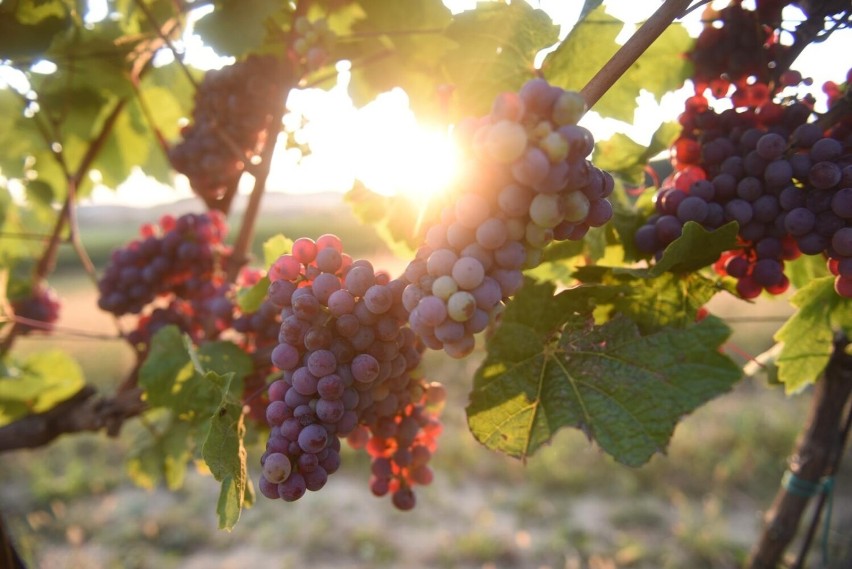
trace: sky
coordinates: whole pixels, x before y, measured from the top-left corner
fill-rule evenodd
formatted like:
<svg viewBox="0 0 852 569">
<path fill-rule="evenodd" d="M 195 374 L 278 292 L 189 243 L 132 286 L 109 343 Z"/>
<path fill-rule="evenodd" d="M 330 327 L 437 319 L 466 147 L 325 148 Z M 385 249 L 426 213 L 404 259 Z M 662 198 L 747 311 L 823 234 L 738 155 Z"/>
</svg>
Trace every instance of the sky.
<svg viewBox="0 0 852 569">
<path fill-rule="evenodd" d="M 378 193 L 406 192 L 416 196 L 426 196 L 431 189 L 443 187 L 452 177 L 455 161 L 447 133 L 419 123 L 408 106 L 407 96 L 400 88 L 383 94 L 363 108 L 355 108 L 347 94 L 348 66 L 340 64 L 337 86 L 328 91 L 319 90 L 293 91 L 288 101 L 289 114 L 285 119 L 285 128 L 307 122 L 297 137 L 311 146 L 311 155 L 302 157 L 299 150 L 282 148 L 274 155 L 267 190 L 293 193 L 346 192 L 357 178 Z M 600 141 L 622 131 L 641 143 L 646 143 L 662 122 L 676 119 L 692 89 L 687 87 L 658 101 L 649 92 L 640 93 L 639 106 L 632 125 L 602 118 L 592 110 L 581 121 Z M 834 33 L 828 42 L 811 45 L 801 56 L 794 67 L 807 71 L 814 80 L 812 92 L 823 99 L 820 87 L 827 80 L 842 81 L 852 64 L 852 29 Z M 117 203 L 142 206 L 182 199 L 192 195 L 186 180 L 179 175 L 173 187 L 160 184 L 137 171 L 116 190 L 103 187 L 96 189 L 87 201 L 91 203 Z M 605 0 L 606 11 L 628 23 L 618 39 L 625 41 L 636 27 L 633 23 L 646 19 L 659 3 L 630 0 Z M 577 20 L 583 1 L 531 0 L 531 4 L 546 11 L 561 28 L 561 37 L 565 36 Z M 219 67 L 230 62 L 204 47 L 196 35 L 185 37 L 187 62 L 201 68 Z M 700 33 L 702 9 L 690 13 L 683 21 L 692 36 Z M 106 16 L 104 0 L 90 1 L 89 21 L 96 21 Z M 444 0 L 453 12 L 475 7 L 475 0 Z M 796 8 L 788 8 L 784 14 L 785 20 L 796 21 L 804 16 Z M 240 191 L 249 192 L 253 181 L 245 175 Z M 715 0 L 714 5 L 726 5 L 726 1 Z M 837 54 L 842 54 L 846 61 L 838 60 Z M 165 60 L 172 55 L 164 52 Z"/>
</svg>

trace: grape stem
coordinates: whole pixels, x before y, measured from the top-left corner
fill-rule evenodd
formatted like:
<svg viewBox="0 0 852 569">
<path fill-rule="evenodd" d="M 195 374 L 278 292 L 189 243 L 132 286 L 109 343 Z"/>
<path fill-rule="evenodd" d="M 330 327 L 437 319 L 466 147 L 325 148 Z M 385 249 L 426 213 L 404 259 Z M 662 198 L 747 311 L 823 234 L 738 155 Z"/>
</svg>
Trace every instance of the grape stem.
<svg viewBox="0 0 852 569">
<path fill-rule="evenodd" d="M 673 21 L 682 16 L 692 0 L 666 0 L 663 4 L 630 38 L 597 73 L 589 81 L 580 92 L 584 98 L 588 108 L 592 108 L 598 101 L 666 29 Z"/>
</svg>

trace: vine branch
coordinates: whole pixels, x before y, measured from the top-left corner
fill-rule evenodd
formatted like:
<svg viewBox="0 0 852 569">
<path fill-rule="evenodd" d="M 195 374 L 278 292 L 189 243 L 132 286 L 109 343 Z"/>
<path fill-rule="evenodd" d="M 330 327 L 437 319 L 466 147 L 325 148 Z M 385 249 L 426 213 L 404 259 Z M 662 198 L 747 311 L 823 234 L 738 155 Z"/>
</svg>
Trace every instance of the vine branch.
<svg viewBox="0 0 852 569">
<path fill-rule="evenodd" d="M 598 101 L 612 86 L 636 61 L 664 31 L 675 20 L 683 14 L 689 6 L 691 0 L 666 0 L 662 6 L 651 16 L 589 81 L 580 92 L 589 108 L 593 107 Z"/>
<path fill-rule="evenodd" d="M 141 389 L 135 389 L 117 393 L 113 398 L 95 398 L 96 392 L 94 387 L 86 385 L 71 397 L 45 412 L 26 416 L 0 428 L 0 453 L 7 451 L 45 446 L 62 434 L 88 431 L 93 432 L 105 429 L 110 436 L 116 436 L 125 420 L 141 413 L 147 407 L 141 398 Z"/>
</svg>

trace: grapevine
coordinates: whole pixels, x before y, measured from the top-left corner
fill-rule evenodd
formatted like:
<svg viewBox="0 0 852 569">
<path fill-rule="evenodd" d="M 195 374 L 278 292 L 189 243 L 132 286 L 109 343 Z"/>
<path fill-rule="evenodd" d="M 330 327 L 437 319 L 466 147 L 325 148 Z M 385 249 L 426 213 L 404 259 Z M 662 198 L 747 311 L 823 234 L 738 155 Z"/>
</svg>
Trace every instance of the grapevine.
<svg viewBox="0 0 852 569">
<path fill-rule="evenodd" d="M 127 472 L 139 485 L 181 488 L 191 464 L 219 481 L 218 526 L 231 530 L 257 493 L 283 507 L 323 489 L 349 458 L 345 445 L 369 455 L 368 492 L 407 512 L 428 496 L 448 392 L 428 367 L 433 357 L 449 356 L 472 375 L 465 414 L 473 440 L 524 462 L 565 427 L 576 428 L 617 462 L 638 467 L 665 451 L 681 418 L 732 389 L 744 373 L 726 351 L 730 329 L 707 308 L 717 292 L 745 300 L 789 299 L 795 313 L 775 332 L 776 347 L 760 357 L 789 395 L 806 391 L 813 406 L 748 565 L 752 569 L 778 566 L 812 497 L 820 495 L 795 566 L 804 567 L 818 525 L 830 536 L 831 490 L 852 424 L 849 343 L 852 332 L 852 70 L 822 86 L 828 107 L 804 91 L 814 80 L 791 67 L 802 50 L 852 26 L 848 1 L 762 0 L 704 7 L 697 38 L 675 23 L 708 2 L 664 0 L 625 43 L 615 39 L 625 23 L 590 1 L 565 36 L 549 13 L 524 2 L 485 3 L 456 14 L 439 0 L 404 3 L 352 0 L 234 3 L 112 6 L 104 20 L 59 1 L 0 3 L 0 138 L 8 152 L 0 160 L 0 290 L 0 452 L 45 445 L 66 433 L 100 430 L 117 437 L 129 420 L 140 418 L 140 436 L 128 453 Z M 404 255 L 398 276 L 345 252 L 337 227 L 322 227 L 313 239 L 271 214 L 260 223 L 267 187 L 299 185 L 292 164 L 307 166 L 325 150 L 297 108 L 304 101 L 346 94 L 360 112 L 381 93 L 402 87 L 414 112 L 449 133 L 463 167 L 451 184 L 416 213 L 403 195 L 386 199 L 361 186 L 349 196 L 356 213 Z M 163 216 L 107 255 L 89 255 L 84 200 L 106 187 L 117 187 L 133 169 L 172 185 L 183 174 L 203 211 Z M 629 121 L 640 89 L 657 98 L 687 84 L 693 89 L 675 125 L 662 125 L 647 148 L 625 136 L 595 141 L 589 109 Z M 60 334 L 120 342 L 133 359 L 114 386 L 90 386 L 73 357 L 56 347 L 30 355 L 35 345 Z M 98 305 L 114 328 L 109 334 L 61 325 L 60 293 L 69 256 L 92 278 Z M 197 77 L 189 29 L 213 52 L 233 58 Z M 653 188 L 630 189 L 660 149 L 673 169 Z M 0 516 L 0 565 L 24 566 L 8 530 Z M 347 121 L 334 115 L 332 138 L 354 144 Z M 255 232 L 281 232 L 254 250 Z M 243 207 L 240 192 L 253 185 Z M 840 52 L 836 67 L 850 67 Z"/>
</svg>

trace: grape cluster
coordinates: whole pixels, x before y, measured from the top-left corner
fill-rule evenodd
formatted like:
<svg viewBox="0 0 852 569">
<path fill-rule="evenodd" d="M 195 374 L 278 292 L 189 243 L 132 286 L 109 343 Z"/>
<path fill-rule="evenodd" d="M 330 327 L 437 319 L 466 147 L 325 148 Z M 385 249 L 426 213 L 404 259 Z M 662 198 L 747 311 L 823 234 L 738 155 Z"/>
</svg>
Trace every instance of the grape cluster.
<svg viewBox="0 0 852 569">
<path fill-rule="evenodd" d="M 336 40 L 336 34 L 329 29 L 327 20 L 323 19 L 311 21 L 302 16 L 294 20 L 293 29 L 295 36 L 291 46 L 291 57 L 303 65 L 310 71 L 316 70 L 323 66 L 328 58 L 329 51 Z"/>
<path fill-rule="evenodd" d="M 290 71 L 286 64 L 269 55 L 251 55 L 246 59 L 216 70 L 208 70 L 196 93 L 192 122 L 181 130 L 183 140 L 170 149 L 169 157 L 173 167 L 188 177 L 194 192 L 208 200 L 216 200 L 223 196 L 227 188 L 235 185 L 246 165 L 263 145 L 277 108 L 283 106 L 286 86 L 291 82 Z"/>
<path fill-rule="evenodd" d="M 523 284 L 522 269 L 539 265 L 543 248 L 555 240 L 580 240 L 592 226 L 603 226 L 614 213 L 607 197 L 613 190 L 613 177 L 593 166 L 586 158 L 593 151 L 594 141 L 590 131 L 576 124 L 585 111 L 585 103 L 580 95 L 551 85 L 541 78 L 528 81 L 518 93 L 503 93 L 496 99 L 489 116 L 463 121 L 458 128 L 458 144 L 465 154 L 466 170 L 453 194 L 455 202 L 442 210 L 440 222 L 427 229 L 425 242 L 403 274 L 408 283 L 401 297 L 412 328 L 430 349 L 442 349 L 453 357 L 464 357 L 473 350 L 475 334 L 482 331 L 502 308 L 502 302 L 512 296 Z"/>
<path fill-rule="evenodd" d="M 159 295 L 172 294 L 183 299 L 210 297 L 210 284 L 217 265 L 230 250 L 222 243 L 227 230 L 224 217 L 216 211 L 204 214 L 186 214 L 176 219 L 167 215 L 162 217 L 158 228 L 152 225 L 143 225 L 140 239 L 134 240 L 125 247 L 113 251 L 110 262 L 98 283 L 100 296 L 98 302 L 99 307 L 118 316 L 129 313 L 138 313 Z"/>
<path fill-rule="evenodd" d="M 60 301 L 53 289 L 46 285 L 40 285 L 31 290 L 29 294 L 11 301 L 11 306 L 16 318 L 25 319 L 32 322 L 17 320 L 16 328 L 19 333 L 25 334 L 35 331 L 51 332 L 54 323 L 59 319 Z"/>
<path fill-rule="evenodd" d="M 408 314 L 402 305 L 403 281 L 376 271 L 367 260 L 355 260 L 343 252 L 341 239 L 327 233 L 315 241 L 304 237 L 295 241 L 291 253 L 281 256 L 269 269 L 268 301 L 281 310 L 281 325 L 271 361 L 284 375 L 269 386 L 266 416 L 271 431 L 262 460 L 263 474 L 259 487 L 264 496 L 293 502 L 309 490 L 318 491 L 340 464 L 340 438 L 357 432 L 356 439 L 370 438 L 367 443 L 376 461 L 392 460 L 393 464 L 386 486 L 372 485 L 376 495 L 391 492 L 393 504 L 404 510 L 414 506 L 413 484 L 427 482 L 425 466 L 440 428 L 427 405 L 434 388 L 415 375 L 422 354 L 415 335 L 405 324 Z"/>
<path fill-rule="evenodd" d="M 785 106 L 769 103 L 755 109 L 733 109 L 718 113 L 709 109 L 704 97 L 694 96 L 688 103 L 682 122 L 684 130 L 673 146 L 672 160 L 676 170 L 655 196 L 655 212 L 635 234 L 634 241 L 640 251 L 658 256 L 666 246 L 680 236 L 685 222 L 694 221 L 711 230 L 731 221 L 738 223 L 738 248 L 724 254 L 715 265 L 717 272 L 737 278 L 736 290 L 742 298 L 754 298 L 764 290 L 778 295 L 789 287 L 789 281 L 784 272 L 784 262 L 804 253 L 812 255 L 826 253 L 833 262 L 828 265 L 837 276 L 836 288 L 839 294 L 848 297 L 850 239 L 852 231 L 850 191 L 852 156 L 849 145 L 827 136 L 820 127 L 807 121 L 811 113 L 810 107 L 798 103 Z"/>
<path fill-rule="evenodd" d="M 789 48 L 779 42 L 778 28 L 781 21 L 781 11 L 790 0 L 772 0 L 759 2 L 756 11 L 743 8 L 740 0 L 736 0 L 730 5 L 718 11 L 712 24 L 707 24 L 697 38 L 695 46 L 688 56 L 694 66 L 693 78 L 699 94 L 708 86 L 717 97 L 725 96 L 731 84 L 736 85 L 737 91 L 733 96 L 739 105 L 755 106 L 768 98 L 769 90 L 765 85 L 771 81 L 774 68 L 779 60 Z"/>
</svg>

